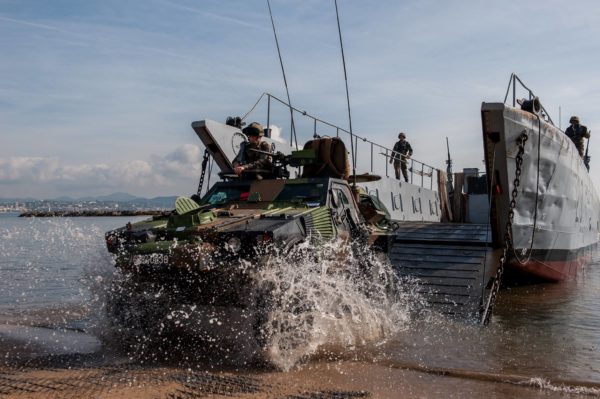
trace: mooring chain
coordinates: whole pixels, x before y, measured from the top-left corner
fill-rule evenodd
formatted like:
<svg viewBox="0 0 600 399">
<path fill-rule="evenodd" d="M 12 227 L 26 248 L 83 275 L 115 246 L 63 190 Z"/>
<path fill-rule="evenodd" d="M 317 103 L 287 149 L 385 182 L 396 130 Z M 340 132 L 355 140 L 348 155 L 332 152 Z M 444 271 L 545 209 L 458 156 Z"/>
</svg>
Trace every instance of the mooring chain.
<svg viewBox="0 0 600 399">
<path fill-rule="evenodd" d="M 512 226 L 514 218 L 514 209 L 516 205 L 516 199 L 518 195 L 518 188 L 520 184 L 520 177 L 522 172 L 523 156 L 525 149 L 525 143 L 529 139 L 525 131 L 516 139 L 519 149 L 515 159 L 516 168 L 515 169 L 515 178 L 513 182 L 513 188 L 509 205 L 508 219 L 505 230 L 504 239 L 504 246 L 502 255 L 500 259 L 500 264 L 494 277 L 490 293 L 481 318 L 481 324 L 487 325 L 491 317 L 492 311 L 496 301 L 500 287 L 505 265 L 507 258 L 507 254 L 512 241 Z"/>
</svg>

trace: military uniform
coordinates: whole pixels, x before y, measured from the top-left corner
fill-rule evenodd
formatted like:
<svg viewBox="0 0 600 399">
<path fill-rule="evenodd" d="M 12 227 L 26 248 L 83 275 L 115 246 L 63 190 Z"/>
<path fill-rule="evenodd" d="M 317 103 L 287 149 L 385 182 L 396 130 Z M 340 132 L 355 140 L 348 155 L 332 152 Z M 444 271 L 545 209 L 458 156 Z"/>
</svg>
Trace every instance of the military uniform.
<svg viewBox="0 0 600 399">
<path fill-rule="evenodd" d="M 252 150 L 259 150 L 259 151 L 271 153 L 271 145 L 265 141 L 261 141 L 257 143 L 244 142 L 240 148 L 240 151 L 232 163 L 234 167 L 239 165 L 244 166 L 245 171 L 252 172 L 263 171 L 272 172 L 272 157 Z"/>
<path fill-rule="evenodd" d="M 412 156 L 413 152 L 411 145 L 405 140 L 399 140 L 393 147 L 392 157 L 394 166 L 396 179 L 400 179 L 400 172 L 401 172 L 406 182 L 408 182 L 408 177 L 407 162 L 406 157 Z"/>
<path fill-rule="evenodd" d="M 272 149 L 270 144 L 264 141 L 260 141 L 260 137 L 264 136 L 264 131 L 261 125 L 257 122 L 253 122 L 247 127 L 242 130 L 248 137 L 254 136 L 252 140 L 243 142 L 238 153 L 232 163 L 234 167 L 243 166 L 242 178 L 250 178 L 259 179 L 272 177 L 273 171 L 272 156 L 263 153 L 271 153 Z"/>
<path fill-rule="evenodd" d="M 590 134 L 585 126 L 577 124 L 573 124 L 566 129 L 565 133 L 574 143 L 581 157 L 584 157 L 584 151 L 585 153 L 584 144 L 584 138 L 589 138 Z"/>
</svg>

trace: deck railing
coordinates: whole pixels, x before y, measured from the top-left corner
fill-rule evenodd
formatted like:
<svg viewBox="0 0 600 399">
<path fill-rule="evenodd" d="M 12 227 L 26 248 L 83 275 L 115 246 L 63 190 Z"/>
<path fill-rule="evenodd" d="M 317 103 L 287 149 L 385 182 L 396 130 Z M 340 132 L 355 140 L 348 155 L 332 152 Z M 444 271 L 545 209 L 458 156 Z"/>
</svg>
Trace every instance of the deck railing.
<svg viewBox="0 0 600 399">
<path fill-rule="evenodd" d="M 515 73 L 512 73 L 507 88 L 504 100 L 505 105 L 512 87 L 512 106 L 516 107 L 518 102 L 517 93 L 517 83 L 526 91 L 528 96 L 528 100 L 533 100 L 536 96 L 531 89 L 529 89 Z M 540 103 L 542 114 L 545 120 L 555 126 L 555 125 L 546 109 Z"/>
<path fill-rule="evenodd" d="M 312 122 L 312 134 L 314 138 L 320 136 L 319 131 L 320 126 L 328 127 L 335 130 L 336 137 L 343 135 L 349 136 L 350 140 L 353 140 L 354 154 L 350 154 L 354 166 L 358 163 L 358 155 L 368 154 L 368 166 L 370 173 L 374 174 L 383 173 L 383 171 L 375 171 L 376 161 L 384 160 L 385 164 L 385 169 L 384 174 L 386 177 L 395 176 L 394 168 L 390 168 L 389 161 L 393 153 L 392 149 L 374 142 L 365 137 L 354 134 L 343 128 L 328 122 L 305 111 L 295 108 L 283 100 L 269 93 L 263 93 L 259 98 L 251 109 L 242 118 L 243 121 L 253 112 L 261 101 L 266 97 L 267 106 L 266 115 L 267 126 L 271 126 L 272 112 L 272 101 L 276 101 L 290 110 L 289 114 L 290 122 L 290 145 L 295 146 L 298 150 L 298 139 L 296 133 L 296 127 L 298 124 L 294 122 L 294 117 L 297 115 L 303 118 L 309 118 Z M 409 158 L 407 160 L 410 183 L 431 189 L 437 189 L 437 168 L 415 159 Z M 359 151 L 359 145 L 367 152 Z M 349 149 L 353 146 L 347 146 Z"/>
</svg>

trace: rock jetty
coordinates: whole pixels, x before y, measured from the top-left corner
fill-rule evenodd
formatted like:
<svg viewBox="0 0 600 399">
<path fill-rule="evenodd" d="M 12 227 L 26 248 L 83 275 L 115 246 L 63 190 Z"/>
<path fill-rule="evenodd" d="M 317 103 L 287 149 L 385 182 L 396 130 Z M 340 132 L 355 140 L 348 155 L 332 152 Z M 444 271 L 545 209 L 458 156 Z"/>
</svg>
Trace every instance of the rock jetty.
<svg viewBox="0 0 600 399">
<path fill-rule="evenodd" d="M 167 215 L 172 212 L 169 210 L 89 210 L 67 211 L 55 210 L 57 211 L 29 211 L 21 213 L 18 217 L 89 217 L 112 216 L 152 216 Z"/>
</svg>

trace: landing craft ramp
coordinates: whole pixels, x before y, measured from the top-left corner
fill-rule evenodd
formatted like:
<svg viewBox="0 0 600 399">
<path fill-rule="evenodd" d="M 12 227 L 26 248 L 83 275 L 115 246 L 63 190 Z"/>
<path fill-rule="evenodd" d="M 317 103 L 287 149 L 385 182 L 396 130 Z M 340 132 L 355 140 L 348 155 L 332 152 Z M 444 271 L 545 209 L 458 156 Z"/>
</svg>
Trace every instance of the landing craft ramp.
<svg viewBox="0 0 600 399">
<path fill-rule="evenodd" d="M 402 277 L 412 277 L 416 279 L 417 291 L 423 295 L 428 307 L 444 314 L 468 319 L 477 318 L 485 291 L 485 287 L 498 266 L 497 256 L 493 256 L 491 248 L 491 236 L 488 225 L 475 224 L 414 222 L 402 222 L 394 237 L 390 250 L 390 259 L 397 274 Z"/>
</svg>

